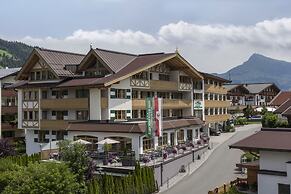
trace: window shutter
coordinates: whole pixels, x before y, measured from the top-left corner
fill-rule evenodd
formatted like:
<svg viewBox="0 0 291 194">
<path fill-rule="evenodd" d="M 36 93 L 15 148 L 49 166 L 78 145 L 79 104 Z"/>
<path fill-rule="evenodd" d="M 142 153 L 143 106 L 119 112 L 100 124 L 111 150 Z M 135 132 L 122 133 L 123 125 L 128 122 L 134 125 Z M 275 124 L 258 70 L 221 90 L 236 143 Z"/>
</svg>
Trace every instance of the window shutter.
<svg viewBox="0 0 291 194">
<path fill-rule="evenodd" d="M 110 110 L 110 120 L 114 120 L 115 118 L 115 110 Z"/>
<path fill-rule="evenodd" d="M 131 98 L 131 93 L 130 89 L 126 89 L 126 98 L 129 99 Z"/>
<path fill-rule="evenodd" d="M 130 119 L 131 117 L 131 110 L 126 110 L 126 115 L 127 119 Z"/>
<path fill-rule="evenodd" d="M 110 88 L 110 97 L 112 98 L 116 98 L 116 90 L 114 88 Z"/>
</svg>

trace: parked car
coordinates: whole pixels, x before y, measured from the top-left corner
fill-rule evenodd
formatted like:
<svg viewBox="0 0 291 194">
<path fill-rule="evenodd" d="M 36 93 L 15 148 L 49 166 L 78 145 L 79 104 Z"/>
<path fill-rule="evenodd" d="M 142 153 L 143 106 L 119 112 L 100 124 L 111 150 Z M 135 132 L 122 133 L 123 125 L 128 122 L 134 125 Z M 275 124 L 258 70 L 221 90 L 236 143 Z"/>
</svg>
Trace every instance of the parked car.
<svg viewBox="0 0 291 194">
<path fill-rule="evenodd" d="M 209 128 L 210 131 L 210 135 L 215 136 L 219 136 L 221 133 L 221 131 L 217 129 L 213 128 Z"/>
</svg>

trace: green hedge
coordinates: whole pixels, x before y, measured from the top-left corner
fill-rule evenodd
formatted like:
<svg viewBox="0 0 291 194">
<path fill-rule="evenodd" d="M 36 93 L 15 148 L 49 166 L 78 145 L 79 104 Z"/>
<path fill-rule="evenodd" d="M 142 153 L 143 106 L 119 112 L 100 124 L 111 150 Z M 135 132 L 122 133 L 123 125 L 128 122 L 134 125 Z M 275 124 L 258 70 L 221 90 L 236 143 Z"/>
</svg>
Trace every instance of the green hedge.
<svg viewBox="0 0 291 194">
<path fill-rule="evenodd" d="M 157 190 L 154 175 L 154 171 L 152 167 L 141 167 L 138 163 L 135 168 L 135 172 L 133 174 L 123 177 L 114 177 L 111 175 L 102 175 L 95 179 L 89 182 L 87 186 L 88 190 L 88 194 L 149 194 L 153 193 Z"/>
</svg>

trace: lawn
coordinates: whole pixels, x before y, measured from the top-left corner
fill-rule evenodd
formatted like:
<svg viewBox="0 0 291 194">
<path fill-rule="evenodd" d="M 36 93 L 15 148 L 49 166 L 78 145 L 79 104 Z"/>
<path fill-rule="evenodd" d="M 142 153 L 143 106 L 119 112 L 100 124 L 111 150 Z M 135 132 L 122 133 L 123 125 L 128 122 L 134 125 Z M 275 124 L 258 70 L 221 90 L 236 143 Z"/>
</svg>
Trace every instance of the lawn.
<svg viewBox="0 0 291 194">
<path fill-rule="evenodd" d="M 0 56 L 1 58 L 3 54 L 3 52 L 6 56 L 11 57 L 13 56 L 8 52 L 4 50 L 0 49 Z"/>
</svg>

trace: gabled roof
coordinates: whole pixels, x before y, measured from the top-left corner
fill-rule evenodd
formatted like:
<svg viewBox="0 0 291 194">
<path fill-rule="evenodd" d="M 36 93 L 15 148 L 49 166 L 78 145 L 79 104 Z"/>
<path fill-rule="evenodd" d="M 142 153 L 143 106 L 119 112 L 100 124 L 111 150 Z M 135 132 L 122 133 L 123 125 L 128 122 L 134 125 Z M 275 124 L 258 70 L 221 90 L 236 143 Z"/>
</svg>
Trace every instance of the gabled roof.
<svg viewBox="0 0 291 194">
<path fill-rule="evenodd" d="M 227 90 L 228 91 L 229 91 L 239 86 L 242 86 L 242 84 L 227 84 L 223 85 Z"/>
<path fill-rule="evenodd" d="M 262 131 L 260 131 L 252 135 L 233 144 L 228 147 L 232 148 L 236 148 L 249 151 L 257 151 L 261 150 L 274 151 L 282 151 L 291 152 L 291 129 L 289 128 L 279 129 L 281 128 L 275 128 L 273 129 L 262 129 Z"/>
<path fill-rule="evenodd" d="M 198 72 L 202 74 L 204 78 L 207 78 L 219 81 L 225 83 L 230 83 L 231 81 L 232 80 L 228 80 L 218 76 L 211 74 L 203 72 Z"/>
<path fill-rule="evenodd" d="M 92 49 L 84 59 L 81 64 L 79 70 L 84 70 L 85 60 L 89 60 L 89 55 L 95 54 L 100 58 L 101 58 L 104 63 L 107 62 L 107 67 L 114 72 L 113 74 L 100 78 L 89 79 L 88 82 L 82 78 L 70 80 L 59 85 L 58 87 L 75 86 L 103 85 L 105 87 L 127 78 L 135 74 L 150 68 L 161 63 L 172 61 L 175 61 L 177 64 L 187 66 L 184 70 L 197 77 L 203 79 L 202 75 L 198 74 L 200 73 L 178 53 L 159 53 L 143 54 L 135 55 L 127 53 L 124 53 L 99 49 Z"/>
<path fill-rule="evenodd" d="M 291 100 L 289 99 L 288 99 L 278 107 L 274 112 L 276 114 L 281 114 L 287 110 L 287 109 L 291 107 Z"/>
<path fill-rule="evenodd" d="M 247 83 L 245 84 L 244 85 L 244 86 L 250 93 L 255 94 L 259 93 L 263 90 L 273 85 L 279 90 L 279 88 L 273 83 Z"/>
<path fill-rule="evenodd" d="M 20 79 L 21 75 L 26 73 L 30 71 L 30 70 L 36 62 L 40 59 L 42 59 L 48 66 L 52 71 L 54 73 L 59 77 L 72 77 L 75 75 L 70 71 L 65 69 L 66 65 L 79 65 L 85 55 L 80 54 L 61 51 L 47 49 L 39 48 L 34 48 L 31 54 L 24 65 L 22 67 L 18 75 L 17 75 L 16 79 Z"/>
<path fill-rule="evenodd" d="M 0 79 L 2 79 L 8 76 L 16 75 L 17 73 L 20 69 L 21 68 L 8 68 L 6 69 L 0 69 Z"/>
<path fill-rule="evenodd" d="M 271 106 L 279 106 L 285 102 L 289 99 L 291 99 L 291 91 L 280 91 L 272 100 L 270 103 Z"/>
<path fill-rule="evenodd" d="M 291 115 L 291 106 L 287 108 L 282 114 L 283 116 L 290 117 Z"/>
</svg>

